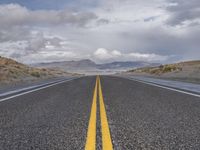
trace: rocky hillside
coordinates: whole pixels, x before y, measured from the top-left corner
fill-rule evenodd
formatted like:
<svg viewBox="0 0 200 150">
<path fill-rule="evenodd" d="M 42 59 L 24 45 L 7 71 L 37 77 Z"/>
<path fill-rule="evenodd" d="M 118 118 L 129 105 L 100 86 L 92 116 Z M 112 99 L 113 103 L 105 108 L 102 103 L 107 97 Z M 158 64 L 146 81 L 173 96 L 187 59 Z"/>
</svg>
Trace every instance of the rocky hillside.
<svg viewBox="0 0 200 150">
<path fill-rule="evenodd" d="M 131 71 L 126 72 L 126 74 L 137 75 L 150 76 L 154 77 L 158 77 L 174 79 L 184 80 L 188 81 L 192 81 L 200 83 L 200 60 L 196 60 L 198 61 L 191 61 L 183 62 L 172 64 L 162 65 L 155 67 L 147 67 L 130 70 Z"/>
<path fill-rule="evenodd" d="M 46 78 L 51 78 L 55 77 L 64 76 L 70 75 L 70 74 L 65 72 L 51 69 L 36 68 L 30 67 L 28 66 L 11 59 L 3 57 L 0 57 L 0 83 L 7 83 L 24 81 L 29 80 L 34 80 Z"/>
</svg>

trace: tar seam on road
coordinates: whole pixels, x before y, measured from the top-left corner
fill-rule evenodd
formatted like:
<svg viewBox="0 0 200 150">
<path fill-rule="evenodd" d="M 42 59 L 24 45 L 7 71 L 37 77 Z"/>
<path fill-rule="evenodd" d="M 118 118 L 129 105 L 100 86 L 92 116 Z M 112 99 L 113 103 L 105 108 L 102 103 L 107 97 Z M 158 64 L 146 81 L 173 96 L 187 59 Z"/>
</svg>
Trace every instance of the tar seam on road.
<svg viewBox="0 0 200 150">
<path fill-rule="evenodd" d="M 87 138 L 86 141 L 85 150 L 95 150 L 96 148 L 96 125 L 97 103 L 97 94 L 99 95 L 100 111 L 101 130 L 102 138 L 102 149 L 105 150 L 113 150 L 113 147 L 110 132 L 108 121 L 106 113 L 102 91 L 101 85 L 100 78 L 101 77 L 97 76 L 96 81 L 96 83 L 94 91 L 93 100 L 92 105 L 90 118 L 88 128 Z M 99 94 L 97 93 L 98 91 L 99 93 Z"/>
<path fill-rule="evenodd" d="M 45 86 L 31 90 L 18 94 L 11 96 L 1 99 L 0 98 L 0 102 L 11 99 L 17 97 L 30 93 L 41 90 L 46 88 L 51 87 L 55 85 L 56 85 L 66 82 L 71 81 L 75 79 L 79 79 L 77 78 L 72 78 L 74 79 L 69 79 L 55 83 Z"/>
<path fill-rule="evenodd" d="M 200 95 L 198 94 L 196 94 L 189 92 L 184 91 L 170 87 L 165 87 L 167 86 L 160 85 L 153 83 L 148 82 L 136 79 L 130 78 L 126 78 L 126 77 L 123 79 L 128 79 L 134 81 L 146 84 L 153 86 L 159 87 L 165 89 L 169 90 L 174 91 L 185 94 L 197 97 L 200 97 Z"/>
</svg>

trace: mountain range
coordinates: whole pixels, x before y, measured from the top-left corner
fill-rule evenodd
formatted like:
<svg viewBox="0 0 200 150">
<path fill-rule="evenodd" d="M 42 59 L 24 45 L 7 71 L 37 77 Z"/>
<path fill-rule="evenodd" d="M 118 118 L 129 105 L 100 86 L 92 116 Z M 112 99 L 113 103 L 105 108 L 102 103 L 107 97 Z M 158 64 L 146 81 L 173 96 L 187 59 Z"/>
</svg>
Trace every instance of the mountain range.
<svg viewBox="0 0 200 150">
<path fill-rule="evenodd" d="M 119 72 L 127 70 L 142 67 L 152 66 L 156 66 L 160 65 L 157 63 L 153 63 L 138 61 L 129 61 L 123 62 L 117 61 L 119 62 L 114 62 L 108 63 L 98 64 L 93 61 L 89 59 L 83 59 L 85 60 L 73 61 L 65 61 L 59 62 L 41 63 L 35 64 L 32 66 L 42 68 L 48 68 L 59 69 L 65 71 L 76 73 L 81 73 L 94 74 L 98 72 L 99 73 L 103 72 L 104 73 L 110 73 Z"/>
</svg>

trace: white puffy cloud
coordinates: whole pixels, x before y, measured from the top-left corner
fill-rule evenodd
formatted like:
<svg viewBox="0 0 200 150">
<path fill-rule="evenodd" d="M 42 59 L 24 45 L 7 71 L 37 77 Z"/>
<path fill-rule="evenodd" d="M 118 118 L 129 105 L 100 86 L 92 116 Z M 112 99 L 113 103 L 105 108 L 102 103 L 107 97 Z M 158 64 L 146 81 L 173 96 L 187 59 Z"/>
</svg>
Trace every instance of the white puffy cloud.
<svg viewBox="0 0 200 150">
<path fill-rule="evenodd" d="M 115 50 L 108 50 L 104 48 L 98 48 L 94 53 L 92 57 L 93 59 L 99 62 L 104 62 L 121 61 L 153 61 L 160 62 L 165 61 L 171 56 L 164 56 L 151 53 L 152 54 L 144 53 L 133 52 L 129 53 L 122 53 L 121 51 Z"/>
<path fill-rule="evenodd" d="M 94 57 L 97 59 L 103 60 L 107 60 L 117 58 L 122 55 L 121 52 L 117 51 L 118 50 L 109 51 L 104 48 L 101 48 L 97 49 L 94 53 Z"/>
</svg>

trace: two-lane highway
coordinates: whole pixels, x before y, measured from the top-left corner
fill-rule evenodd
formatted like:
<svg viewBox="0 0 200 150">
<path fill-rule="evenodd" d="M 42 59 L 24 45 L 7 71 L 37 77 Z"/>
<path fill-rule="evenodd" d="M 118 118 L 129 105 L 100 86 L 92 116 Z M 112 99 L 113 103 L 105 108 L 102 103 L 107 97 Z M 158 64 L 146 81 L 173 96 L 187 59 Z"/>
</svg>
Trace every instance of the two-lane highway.
<svg viewBox="0 0 200 150">
<path fill-rule="evenodd" d="M 62 150 L 95 149 L 111 150 L 112 148 L 117 150 L 152 149 L 200 149 L 200 98 L 175 91 L 169 90 L 127 79 L 117 77 L 105 76 L 98 77 L 92 76 L 76 79 L 22 95 L 0 102 L 0 149 L 5 150 L 50 149 Z M 103 143 L 109 143 L 108 145 Z"/>
</svg>

